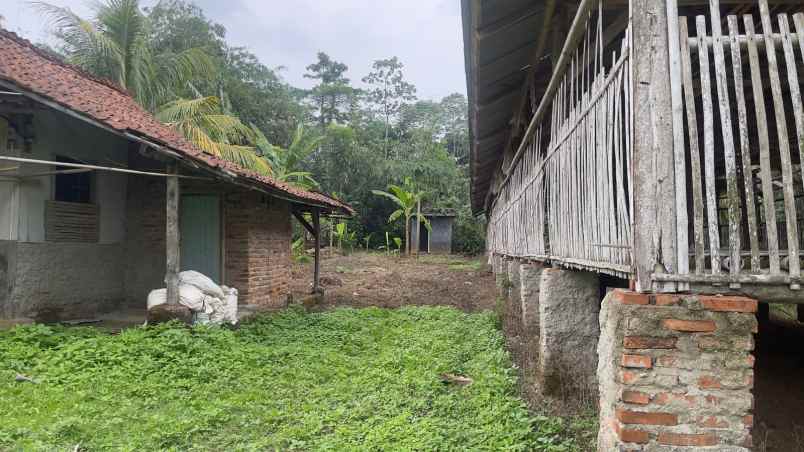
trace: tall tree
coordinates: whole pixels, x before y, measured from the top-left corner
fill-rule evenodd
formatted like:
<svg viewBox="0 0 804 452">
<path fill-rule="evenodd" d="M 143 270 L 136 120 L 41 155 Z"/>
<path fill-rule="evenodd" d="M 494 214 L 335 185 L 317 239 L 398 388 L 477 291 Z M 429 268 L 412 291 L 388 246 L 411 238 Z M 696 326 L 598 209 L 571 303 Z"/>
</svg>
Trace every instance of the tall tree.
<svg viewBox="0 0 804 452">
<path fill-rule="evenodd" d="M 55 33 L 62 43 L 62 51 L 70 62 L 93 74 L 113 81 L 129 91 L 141 105 L 152 111 L 175 96 L 176 91 L 183 89 L 188 81 L 212 77 L 215 67 L 210 58 L 202 49 L 188 48 L 178 52 L 154 53 L 150 39 L 148 19 L 140 9 L 138 0 L 106 0 L 94 4 L 94 17 L 90 20 L 81 18 L 68 9 L 41 2 L 35 2 L 34 6 L 51 19 L 55 27 Z"/>
<path fill-rule="evenodd" d="M 308 73 L 304 77 L 320 81 L 311 91 L 310 95 L 318 110 L 318 122 L 322 129 L 333 123 L 341 123 L 348 120 L 351 100 L 355 94 L 354 90 L 349 84 L 350 80 L 344 76 L 349 67 L 333 59 L 324 52 L 317 53 L 318 61 L 306 67 Z"/>
<path fill-rule="evenodd" d="M 388 138 L 392 119 L 395 119 L 404 105 L 416 99 L 416 90 L 415 86 L 405 81 L 402 70 L 404 66 L 396 57 L 388 59 L 375 61 L 372 66 L 372 71 L 361 80 L 370 86 L 367 92 L 367 98 L 374 108 L 384 119 L 385 128 L 384 147 L 387 155 Z"/>
</svg>

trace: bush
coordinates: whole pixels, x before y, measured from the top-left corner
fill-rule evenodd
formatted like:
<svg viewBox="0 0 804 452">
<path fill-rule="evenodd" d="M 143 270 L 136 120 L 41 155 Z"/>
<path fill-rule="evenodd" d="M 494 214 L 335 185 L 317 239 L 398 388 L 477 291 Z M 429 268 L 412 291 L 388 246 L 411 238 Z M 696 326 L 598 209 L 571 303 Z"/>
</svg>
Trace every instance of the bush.
<svg viewBox="0 0 804 452">
<path fill-rule="evenodd" d="M 484 217 L 473 217 L 468 207 L 459 210 L 454 223 L 453 232 L 453 252 L 469 255 L 478 255 L 485 252 L 486 244 L 486 222 Z"/>
</svg>

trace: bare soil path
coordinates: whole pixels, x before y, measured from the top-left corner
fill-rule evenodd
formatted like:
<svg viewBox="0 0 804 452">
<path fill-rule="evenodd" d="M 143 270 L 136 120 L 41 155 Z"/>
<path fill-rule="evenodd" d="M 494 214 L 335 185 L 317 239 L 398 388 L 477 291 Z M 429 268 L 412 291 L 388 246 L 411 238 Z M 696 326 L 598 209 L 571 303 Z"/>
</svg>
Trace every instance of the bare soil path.
<svg viewBox="0 0 804 452">
<path fill-rule="evenodd" d="M 321 268 L 321 284 L 325 291 L 324 307 L 346 306 L 357 307 L 373 306 L 391 308 L 409 305 L 436 305 L 451 306 L 467 312 L 493 309 L 495 301 L 495 284 L 493 275 L 482 257 L 473 258 L 451 255 L 423 255 L 419 257 L 407 257 L 387 256 L 383 254 L 359 252 L 345 256 L 335 255 L 329 258 L 324 251 Z M 293 269 L 292 291 L 294 300 L 302 300 L 310 296 L 312 277 L 312 263 L 296 263 Z"/>
</svg>

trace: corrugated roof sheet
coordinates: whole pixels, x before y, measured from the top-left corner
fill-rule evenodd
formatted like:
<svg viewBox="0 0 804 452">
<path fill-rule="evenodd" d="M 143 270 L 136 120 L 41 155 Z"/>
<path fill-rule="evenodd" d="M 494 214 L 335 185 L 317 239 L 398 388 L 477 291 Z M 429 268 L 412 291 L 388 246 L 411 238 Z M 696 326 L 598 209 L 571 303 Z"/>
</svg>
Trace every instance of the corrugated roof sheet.
<svg viewBox="0 0 804 452">
<path fill-rule="evenodd" d="M 125 91 L 108 81 L 96 78 L 73 66 L 60 61 L 12 32 L 0 28 L 0 79 L 10 83 L 15 87 L 50 100 L 75 113 L 89 118 L 118 132 L 131 134 L 148 140 L 165 147 L 203 166 L 242 177 L 242 182 L 283 195 L 300 204 L 320 206 L 351 215 L 355 212 L 349 205 L 324 194 L 304 190 L 243 168 L 235 164 L 199 150 L 173 129 L 163 124 L 140 106 Z"/>
</svg>

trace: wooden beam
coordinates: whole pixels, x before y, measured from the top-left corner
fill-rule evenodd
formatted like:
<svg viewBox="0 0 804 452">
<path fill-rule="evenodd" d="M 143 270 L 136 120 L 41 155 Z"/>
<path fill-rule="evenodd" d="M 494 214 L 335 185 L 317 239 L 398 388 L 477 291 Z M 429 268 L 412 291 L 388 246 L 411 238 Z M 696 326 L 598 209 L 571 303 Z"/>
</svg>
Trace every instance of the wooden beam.
<svg viewBox="0 0 804 452">
<path fill-rule="evenodd" d="M 293 210 L 292 213 L 294 216 L 299 222 L 311 235 L 315 235 L 315 231 L 313 226 L 304 218 L 303 214 L 302 214 L 296 210 Z"/>
<path fill-rule="evenodd" d="M 672 112 L 666 0 L 634 0 L 631 4 L 632 30 L 631 34 L 630 57 L 632 68 L 632 138 L 633 162 L 632 175 L 634 195 L 632 224 L 633 238 L 633 260 L 636 277 L 636 290 L 642 292 L 653 290 L 652 275 L 659 266 L 675 270 L 677 260 L 675 226 L 674 144 Z M 665 289 L 671 289 L 674 284 L 670 283 Z"/>
<path fill-rule="evenodd" d="M 180 261 L 180 217 L 179 213 L 180 195 L 180 187 L 178 173 L 178 165 L 176 162 L 168 163 L 167 172 L 173 176 L 167 178 L 166 205 L 166 273 L 165 280 L 167 287 L 167 304 L 171 304 L 175 305 L 179 304 L 179 283 Z"/>
<path fill-rule="evenodd" d="M 320 280 L 320 267 L 321 255 L 320 251 L 321 247 L 320 245 L 321 239 L 320 214 L 319 209 L 314 209 L 312 215 L 314 233 L 313 233 L 315 244 L 313 287 L 313 292 L 316 294 L 321 293 Z"/>
</svg>

